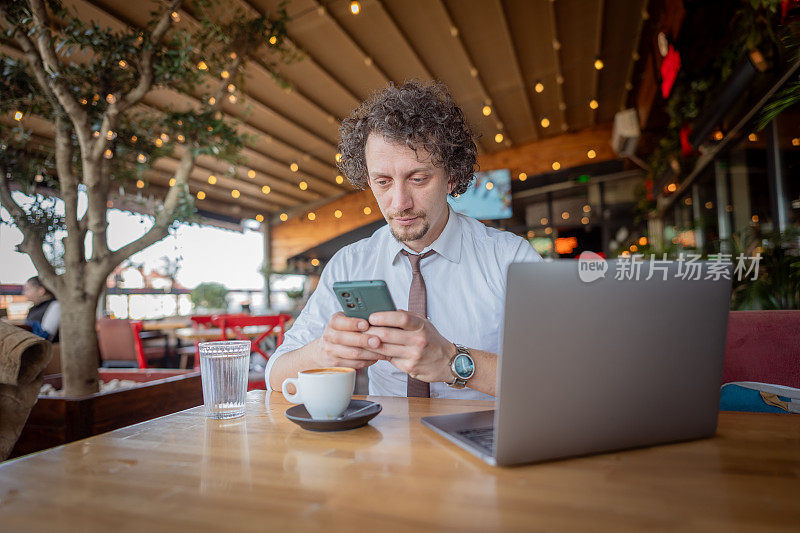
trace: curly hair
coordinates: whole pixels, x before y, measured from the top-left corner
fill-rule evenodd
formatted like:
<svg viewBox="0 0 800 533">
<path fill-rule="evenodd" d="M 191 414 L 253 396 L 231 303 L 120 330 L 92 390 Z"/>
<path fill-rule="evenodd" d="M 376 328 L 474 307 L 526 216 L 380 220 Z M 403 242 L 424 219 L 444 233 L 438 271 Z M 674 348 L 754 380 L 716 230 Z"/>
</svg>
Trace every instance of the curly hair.
<svg viewBox="0 0 800 533">
<path fill-rule="evenodd" d="M 368 186 L 368 175 L 365 158 L 365 146 L 370 133 L 377 133 L 394 142 L 405 144 L 416 153 L 420 148 L 428 152 L 434 165 L 444 169 L 454 185 L 451 195 L 455 196 L 466 192 L 477 168 L 477 149 L 472 132 L 462 111 L 453 100 L 446 86 L 442 82 L 411 80 L 397 86 L 392 82 L 384 90 L 374 93 L 344 120 L 340 128 L 339 152 L 343 154 L 337 166 L 356 188 L 363 189 Z"/>
</svg>

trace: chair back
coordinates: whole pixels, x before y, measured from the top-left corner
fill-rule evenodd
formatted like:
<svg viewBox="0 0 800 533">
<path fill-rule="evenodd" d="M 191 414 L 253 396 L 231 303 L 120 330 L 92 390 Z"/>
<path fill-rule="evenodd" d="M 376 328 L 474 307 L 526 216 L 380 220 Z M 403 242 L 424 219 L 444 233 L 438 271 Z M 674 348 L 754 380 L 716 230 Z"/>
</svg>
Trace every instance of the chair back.
<svg viewBox="0 0 800 533">
<path fill-rule="evenodd" d="M 101 361 L 136 361 L 140 368 L 148 368 L 139 334 L 142 328 L 141 322 L 136 322 L 124 319 L 99 318 L 96 323 Z"/>
<path fill-rule="evenodd" d="M 252 351 L 258 352 L 267 359 L 270 357 L 262 350 L 259 345 L 262 340 L 275 332 L 277 339 L 276 347 L 282 343 L 286 323 L 291 319 L 291 315 L 281 314 L 276 315 L 263 315 L 259 316 L 243 315 L 218 315 L 213 318 L 212 323 L 217 327 L 221 329 L 221 340 L 229 339 L 232 336 L 239 339 L 252 341 Z M 245 335 L 242 331 L 243 328 L 250 327 L 258 327 L 259 325 L 266 328 L 261 332 L 256 335 Z"/>
<path fill-rule="evenodd" d="M 776 311 L 730 311 L 729 316 L 723 375 L 723 383 L 741 381 L 753 381 L 800 388 L 800 310 L 778 310 Z"/>
</svg>

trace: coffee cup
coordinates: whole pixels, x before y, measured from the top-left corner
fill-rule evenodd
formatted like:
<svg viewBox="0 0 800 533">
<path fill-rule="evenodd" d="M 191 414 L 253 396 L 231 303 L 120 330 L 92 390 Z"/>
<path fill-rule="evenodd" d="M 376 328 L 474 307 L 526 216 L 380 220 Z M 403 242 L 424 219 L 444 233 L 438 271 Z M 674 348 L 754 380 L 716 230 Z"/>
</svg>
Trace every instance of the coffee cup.
<svg viewBox="0 0 800 533">
<path fill-rule="evenodd" d="M 356 373 L 353 368 L 320 368 L 298 372 L 298 378 L 287 378 L 282 384 L 282 393 L 289 402 L 304 404 L 312 419 L 319 420 L 327 420 L 339 418 L 346 410 L 350 402 L 354 389 Z M 296 389 L 295 394 L 289 394 L 288 387 L 291 383 Z"/>
</svg>

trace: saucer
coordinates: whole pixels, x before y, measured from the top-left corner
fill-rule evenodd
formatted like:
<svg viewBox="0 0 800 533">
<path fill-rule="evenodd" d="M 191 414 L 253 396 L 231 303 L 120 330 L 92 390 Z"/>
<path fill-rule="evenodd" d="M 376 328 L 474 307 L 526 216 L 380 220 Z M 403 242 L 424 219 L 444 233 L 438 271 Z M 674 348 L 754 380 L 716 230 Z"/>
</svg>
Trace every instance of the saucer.
<svg viewBox="0 0 800 533">
<path fill-rule="evenodd" d="M 285 414 L 288 419 L 305 429 L 313 431 L 340 431 L 358 428 L 363 426 L 380 413 L 382 409 L 381 405 L 377 403 L 364 400 L 357 400 L 353 399 L 350 403 L 345 412 L 342 419 L 326 420 L 318 420 L 312 419 L 304 405 L 300 404 L 294 406 L 286 410 Z M 369 405 L 373 406 L 353 416 L 349 416 L 348 414 L 365 407 Z"/>
</svg>

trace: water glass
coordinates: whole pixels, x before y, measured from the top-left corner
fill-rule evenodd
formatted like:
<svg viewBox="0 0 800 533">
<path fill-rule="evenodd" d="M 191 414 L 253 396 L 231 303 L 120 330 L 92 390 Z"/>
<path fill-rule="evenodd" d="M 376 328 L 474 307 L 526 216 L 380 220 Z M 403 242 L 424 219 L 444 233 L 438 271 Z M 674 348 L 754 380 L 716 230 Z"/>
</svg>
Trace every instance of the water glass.
<svg viewBox="0 0 800 533">
<path fill-rule="evenodd" d="M 204 342 L 199 344 L 199 353 L 204 402 L 207 417 L 215 419 L 225 419 L 243 416 L 245 412 L 245 403 L 247 388 L 251 342 L 247 340 L 237 340 L 235 341 L 224 341 Z"/>
</svg>

